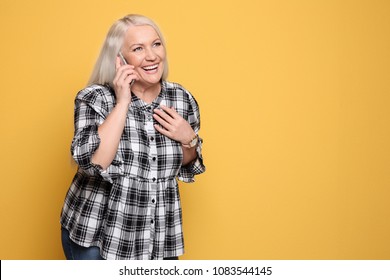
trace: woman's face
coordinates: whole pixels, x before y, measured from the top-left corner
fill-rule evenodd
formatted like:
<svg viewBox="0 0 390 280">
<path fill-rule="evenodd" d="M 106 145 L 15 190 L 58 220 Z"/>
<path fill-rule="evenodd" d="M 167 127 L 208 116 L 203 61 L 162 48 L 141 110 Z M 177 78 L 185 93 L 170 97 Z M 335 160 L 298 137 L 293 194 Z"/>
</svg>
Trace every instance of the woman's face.
<svg viewBox="0 0 390 280">
<path fill-rule="evenodd" d="M 166 54 L 165 49 L 160 38 L 152 26 L 146 25 L 134 26 L 129 27 L 125 36 L 122 49 L 122 53 L 128 64 L 133 65 L 135 70 L 139 77 L 138 83 L 151 84 L 159 83 L 163 74 Z"/>
</svg>

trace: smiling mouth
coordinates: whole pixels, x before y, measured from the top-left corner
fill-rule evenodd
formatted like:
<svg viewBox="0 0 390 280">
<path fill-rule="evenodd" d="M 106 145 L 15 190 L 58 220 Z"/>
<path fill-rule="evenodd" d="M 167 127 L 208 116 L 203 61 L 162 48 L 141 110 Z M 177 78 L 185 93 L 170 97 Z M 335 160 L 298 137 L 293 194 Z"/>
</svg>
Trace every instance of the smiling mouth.
<svg viewBox="0 0 390 280">
<path fill-rule="evenodd" d="M 152 71 L 157 69 L 158 68 L 158 64 L 154 64 L 156 65 L 153 65 L 142 67 L 143 70 L 148 71 Z"/>
</svg>

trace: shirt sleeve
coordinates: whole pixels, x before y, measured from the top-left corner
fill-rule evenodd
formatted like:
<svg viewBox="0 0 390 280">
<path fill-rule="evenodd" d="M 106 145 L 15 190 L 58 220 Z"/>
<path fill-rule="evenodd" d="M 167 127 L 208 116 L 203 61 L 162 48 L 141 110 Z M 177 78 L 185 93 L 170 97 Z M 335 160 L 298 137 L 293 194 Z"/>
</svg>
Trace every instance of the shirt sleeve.
<svg viewBox="0 0 390 280">
<path fill-rule="evenodd" d="M 182 166 L 178 174 L 178 179 L 183 182 L 190 183 L 195 181 L 195 176 L 205 172 L 206 168 L 203 162 L 202 149 L 203 139 L 199 137 L 199 141 L 196 150 L 197 154 L 197 158 L 191 163 L 187 165 Z M 191 126 L 194 130 L 197 135 L 200 129 L 200 113 L 198 104 L 194 97 L 188 92 L 189 100 L 189 108 L 188 121 Z"/>
<path fill-rule="evenodd" d="M 98 128 L 104 121 L 108 115 L 110 110 L 110 102 L 108 102 L 104 95 L 104 91 L 98 88 L 92 89 L 88 88 L 79 92 L 76 98 L 75 103 L 74 121 L 75 131 L 71 147 L 71 152 L 72 156 L 80 168 L 89 175 L 93 176 L 100 175 L 106 180 L 110 182 L 121 173 L 123 162 L 118 158 L 117 154 L 111 165 L 106 170 L 102 170 L 91 162 L 92 156 L 99 146 L 100 144 L 100 140 L 98 132 Z"/>
</svg>

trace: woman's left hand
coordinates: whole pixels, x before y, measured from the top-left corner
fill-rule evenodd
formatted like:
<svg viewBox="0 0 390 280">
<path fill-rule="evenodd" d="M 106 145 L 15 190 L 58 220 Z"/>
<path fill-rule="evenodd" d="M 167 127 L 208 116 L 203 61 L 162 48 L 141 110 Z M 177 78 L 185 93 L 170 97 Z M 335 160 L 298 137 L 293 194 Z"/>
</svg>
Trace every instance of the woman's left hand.
<svg viewBox="0 0 390 280">
<path fill-rule="evenodd" d="M 176 111 L 173 107 L 171 108 L 160 104 L 161 109 L 155 109 L 153 116 L 155 119 L 161 126 L 157 125 L 158 124 L 154 125 L 155 129 L 164 135 L 183 144 L 187 144 L 193 139 L 195 135 L 194 131 L 188 122 L 180 115 Z"/>
</svg>

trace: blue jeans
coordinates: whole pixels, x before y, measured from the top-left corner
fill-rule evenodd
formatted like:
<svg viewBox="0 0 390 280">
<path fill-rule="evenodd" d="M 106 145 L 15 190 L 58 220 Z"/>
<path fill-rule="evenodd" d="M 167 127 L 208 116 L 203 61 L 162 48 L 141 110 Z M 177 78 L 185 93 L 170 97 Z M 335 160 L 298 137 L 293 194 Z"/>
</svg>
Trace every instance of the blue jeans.
<svg viewBox="0 0 390 280">
<path fill-rule="evenodd" d="M 96 246 L 86 247 L 81 246 L 72 241 L 69 236 L 69 231 L 64 228 L 61 228 L 61 232 L 62 246 L 67 260 L 104 260 L 101 256 L 99 247 Z M 166 257 L 168 258 L 164 258 L 164 260 L 178 260 L 178 257 Z"/>
<path fill-rule="evenodd" d="M 103 259 L 100 255 L 100 251 L 99 247 L 95 246 L 88 247 L 84 247 L 77 244 L 70 239 L 68 230 L 64 229 L 66 228 L 61 228 L 61 232 L 62 246 L 67 260 L 103 260 Z"/>
</svg>

